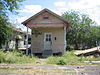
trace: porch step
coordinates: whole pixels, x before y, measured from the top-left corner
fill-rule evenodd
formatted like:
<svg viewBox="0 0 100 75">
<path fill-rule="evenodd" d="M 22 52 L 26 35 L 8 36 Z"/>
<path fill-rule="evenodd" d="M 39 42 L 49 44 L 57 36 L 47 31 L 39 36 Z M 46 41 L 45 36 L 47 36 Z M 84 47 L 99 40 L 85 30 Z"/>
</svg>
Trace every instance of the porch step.
<svg viewBox="0 0 100 75">
<path fill-rule="evenodd" d="M 44 50 L 42 56 L 44 57 L 48 57 L 53 55 L 52 50 Z"/>
</svg>

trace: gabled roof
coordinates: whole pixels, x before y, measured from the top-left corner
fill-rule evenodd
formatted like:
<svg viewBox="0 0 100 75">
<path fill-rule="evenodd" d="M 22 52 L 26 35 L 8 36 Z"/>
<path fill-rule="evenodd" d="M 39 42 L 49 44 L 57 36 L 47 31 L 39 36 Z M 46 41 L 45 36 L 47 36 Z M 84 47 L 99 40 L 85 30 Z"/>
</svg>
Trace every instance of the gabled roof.
<svg viewBox="0 0 100 75">
<path fill-rule="evenodd" d="M 21 23 L 25 25 L 29 22 L 29 21 L 34 19 L 39 15 L 45 12 L 47 12 L 53 15 L 61 20 L 66 23 L 69 24 L 68 20 L 67 20 L 64 18 L 51 11 L 50 10 L 45 8 L 46 9 L 44 9 L 36 14 L 29 18 L 23 22 Z"/>
</svg>

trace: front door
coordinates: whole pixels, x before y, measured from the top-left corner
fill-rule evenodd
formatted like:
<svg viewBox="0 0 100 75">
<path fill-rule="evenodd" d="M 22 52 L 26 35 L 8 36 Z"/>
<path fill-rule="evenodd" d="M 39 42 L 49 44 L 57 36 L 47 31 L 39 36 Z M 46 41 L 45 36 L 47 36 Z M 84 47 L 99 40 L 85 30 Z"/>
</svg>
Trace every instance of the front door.
<svg viewBox="0 0 100 75">
<path fill-rule="evenodd" d="M 44 36 L 44 50 L 52 50 L 52 37 L 51 33 L 45 33 Z"/>
</svg>

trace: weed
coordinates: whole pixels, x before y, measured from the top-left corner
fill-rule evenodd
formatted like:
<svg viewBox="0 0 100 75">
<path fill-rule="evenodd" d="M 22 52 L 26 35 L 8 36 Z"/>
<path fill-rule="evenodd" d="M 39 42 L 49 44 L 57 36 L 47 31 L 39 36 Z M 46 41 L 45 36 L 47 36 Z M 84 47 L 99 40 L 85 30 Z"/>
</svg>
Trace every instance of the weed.
<svg viewBox="0 0 100 75">
<path fill-rule="evenodd" d="M 28 63 L 35 63 L 35 62 L 37 58 L 32 56 L 32 57 L 24 55 L 21 53 L 14 51 L 10 52 L 6 52 L 0 51 L 0 63 L 21 63 L 19 64 Z"/>
<path fill-rule="evenodd" d="M 74 54 L 75 51 L 74 50 L 72 51 L 67 51 L 66 54 L 60 57 L 58 56 L 59 57 L 55 57 L 51 56 L 53 57 L 49 57 L 46 59 L 46 63 L 49 64 L 63 65 L 80 65 L 84 64 L 85 65 L 84 61 L 95 61 L 99 60 L 100 62 L 100 58 L 96 58 L 92 56 L 91 58 L 91 56 L 85 57 L 83 56 L 79 57 Z"/>
</svg>

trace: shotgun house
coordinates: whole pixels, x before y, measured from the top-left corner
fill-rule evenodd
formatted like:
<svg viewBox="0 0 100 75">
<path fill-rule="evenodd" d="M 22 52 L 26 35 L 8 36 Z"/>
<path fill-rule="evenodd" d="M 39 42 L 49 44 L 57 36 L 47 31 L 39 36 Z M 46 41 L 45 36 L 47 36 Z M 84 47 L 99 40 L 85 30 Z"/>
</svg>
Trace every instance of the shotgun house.
<svg viewBox="0 0 100 75">
<path fill-rule="evenodd" d="M 17 28 L 13 27 L 12 29 L 13 33 L 10 37 L 8 44 L 8 45 L 7 49 L 10 50 L 12 50 L 18 48 L 18 50 L 26 49 L 25 46 L 26 48 L 26 35 L 27 33 L 22 31 L 21 28 Z M 28 33 L 28 46 L 30 46 L 31 42 L 30 43 L 31 39 L 31 35 L 32 34 Z M 24 50 L 24 51 L 25 51 L 26 50 Z"/>
<path fill-rule="evenodd" d="M 31 40 L 31 53 L 35 55 L 41 55 L 45 57 L 47 56 L 54 55 L 61 55 L 65 53 L 66 49 L 66 33 L 68 29 L 69 24 L 67 20 L 51 11 L 52 10 L 47 9 L 43 9 L 43 10 L 39 12 L 23 22 L 21 23 L 24 25 L 28 27 L 32 30 L 31 35 L 32 33 Z"/>
</svg>

